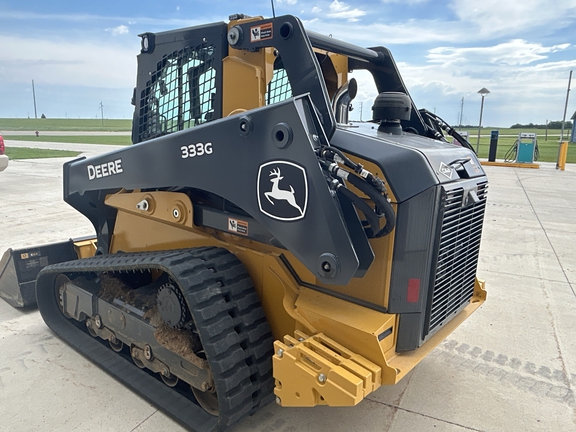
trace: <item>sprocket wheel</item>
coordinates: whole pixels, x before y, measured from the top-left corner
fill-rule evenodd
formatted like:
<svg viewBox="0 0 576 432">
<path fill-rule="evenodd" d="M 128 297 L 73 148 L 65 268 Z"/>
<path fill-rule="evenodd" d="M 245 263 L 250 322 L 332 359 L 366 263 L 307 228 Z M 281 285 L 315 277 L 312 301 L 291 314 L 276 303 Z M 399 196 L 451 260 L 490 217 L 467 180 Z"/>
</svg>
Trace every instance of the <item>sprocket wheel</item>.
<svg viewBox="0 0 576 432">
<path fill-rule="evenodd" d="M 165 323 L 169 326 L 175 329 L 182 329 L 184 326 L 191 318 L 185 301 L 180 290 L 176 286 L 171 283 L 166 283 L 159 288 L 157 296 L 157 302 L 158 310 Z"/>
</svg>

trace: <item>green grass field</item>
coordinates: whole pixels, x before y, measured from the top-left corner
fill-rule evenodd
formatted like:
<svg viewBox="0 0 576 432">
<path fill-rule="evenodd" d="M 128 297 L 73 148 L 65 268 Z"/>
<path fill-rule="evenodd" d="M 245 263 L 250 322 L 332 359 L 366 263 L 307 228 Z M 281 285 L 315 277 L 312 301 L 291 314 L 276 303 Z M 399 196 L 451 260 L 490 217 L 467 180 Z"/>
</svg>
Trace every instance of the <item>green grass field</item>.
<svg viewBox="0 0 576 432">
<path fill-rule="evenodd" d="M 5 154 L 12 160 L 21 159 L 33 159 L 44 158 L 67 157 L 73 157 L 78 156 L 81 152 L 58 150 L 45 149 L 31 148 L 6 148 Z"/>
<path fill-rule="evenodd" d="M 74 143 L 93 144 L 118 145 L 131 145 L 131 136 L 121 135 L 113 135 L 99 136 L 95 135 L 77 136 L 63 136 L 41 135 L 37 137 L 33 134 L 29 135 L 3 135 L 4 140 L 28 141 L 33 142 L 37 141 L 46 142 Z"/>
<path fill-rule="evenodd" d="M 4 118 L 0 118 L 0 131 L 94 131 L 131 131 L 132 119 L 104 119 L 103 123 L 101 119 L 38 119 Z"/>
<path fill-rule="evenodd" d="M 488 158 L 490 138 L 490 130 L 499 130 L 499 135 L 496 160 L 504 159 L 507 152 L 514 144 L 517 139 L 519 132 L 532 132 L 537 134 L 537 142 L 540 155 L 537 162 L 556 162 L 558 155 L 560 132 L 559 130 L 549 130 L 547 142 L 545 139 L 545 131 L 541 130 L 499 129 L 495 128 L 491 129 L 487 128 L 483 128 L 481 135 L 479 149 L 479 158 Z M 576 143 L 571 143 L 568 148 L 567 163 L 576 163 Z M 469 141 L 476 150 L 477 140 L 477 129 L 475 131 L 470 129 Z M 565 142 L 569 137 L 569 131 L 563 135 Z"/>
<path fill-rule="evenodd" d="M 62 142 L 73 143 L 124 145 L 131 144 L 130 137 L 125 135 L 95 136 L 52 136 L 42 135 L 41 131 L 130 131 L 132 120 L 104 119 L 104 127 L 101 120 L 97 119 L 12 119 L 2 118 L 0 122 L 0 130 L 40 131 L 40 135 L 37 139 L 33 133 L 29 135 L 3 135 L 6 140 Z M 546 131 L 541 129 L 520 129 L 485 127 L 481 131 L 479 154 L 480 158 L 488 158 L 490 134 L 491 130 L 499 130 L 499 135 L 497 159 L 504 159 L 506 153 L 514 143 L 520 132 L 529 132 L 536 133 L 538 137 L 538 145 L 540 153 L 539 161 L 546 162 L 556 162 L 560 135 L 560 130 L 548 130 L 548 140 L 545 139 Z M 567 163 L 576 163 L 576 144 L 569 144 Z M 469 140 L 473 147 L 476 148 L 478 129 L 464 129 L 469 131 Z M 569 139 L 570 129 L 564 133 L 565 140 Z"/>
</svg>

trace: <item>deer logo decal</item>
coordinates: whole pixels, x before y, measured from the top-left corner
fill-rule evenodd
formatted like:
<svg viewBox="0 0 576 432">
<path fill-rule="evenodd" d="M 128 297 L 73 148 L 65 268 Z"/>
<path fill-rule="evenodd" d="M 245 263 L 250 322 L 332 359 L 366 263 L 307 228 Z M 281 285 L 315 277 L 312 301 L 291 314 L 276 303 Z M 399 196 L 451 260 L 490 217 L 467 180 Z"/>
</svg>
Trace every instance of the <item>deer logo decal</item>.
<svg viewBox="0 0 576 432">
<path fill-rule="evenodd" d="M 260 210 L 268 216 L 278 220 L 291 221 L 301 219 L 305 216 L 308 198 L 308 188 L 306 174 L 304 168 L 292 162 L 286 161 L 271 161 L 260 166 L 258 177 L 258 199 Z"/>
</svg>

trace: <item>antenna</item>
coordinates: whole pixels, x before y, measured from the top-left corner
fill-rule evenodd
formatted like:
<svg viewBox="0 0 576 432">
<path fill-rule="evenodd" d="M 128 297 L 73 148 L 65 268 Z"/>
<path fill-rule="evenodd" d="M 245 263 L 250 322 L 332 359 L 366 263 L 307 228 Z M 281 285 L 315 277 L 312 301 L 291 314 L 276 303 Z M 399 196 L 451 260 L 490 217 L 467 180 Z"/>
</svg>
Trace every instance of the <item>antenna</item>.
<svg viewBox="0 0 576 432">
<path fill-rule="evenodd" d="M 274 0 L 271 0 L 272 11 L 273 17 L 274 19 L 275 17 L 275 13 L 274 4 Z"/>
</svg>

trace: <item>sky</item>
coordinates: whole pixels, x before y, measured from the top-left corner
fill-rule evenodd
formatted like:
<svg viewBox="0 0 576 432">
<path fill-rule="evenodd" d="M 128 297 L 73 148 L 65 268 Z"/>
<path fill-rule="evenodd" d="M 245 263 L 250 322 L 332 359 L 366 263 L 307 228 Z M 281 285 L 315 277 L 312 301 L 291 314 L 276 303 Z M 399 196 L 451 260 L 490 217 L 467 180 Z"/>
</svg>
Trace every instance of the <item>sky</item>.
<svg viewBox="0 0 576 432">
<path fill-rule="evenodd" d="M 305 28 L 362 46 L 384 46 L 390 49 L 406 85 L 417 107 L 433 111 L 450 124 L 478 124 L 481 103 L 480 88 L 486 88 L 491 92 L 485 97 L 482 125 L 495 127 L 562 120 L 570 71 L 576 69 L 576 0 L 446 0 L 348 0 L 275 0 L 275 16 L 291 14 L 301 18 Z M 209 0 L 118 1 L 102 0 L 94 2 L 50 0 L 0 1 L 0 117 L 34 117 L 33 80 L 35 91 L 38 117 L 43 114 L 50 118 L 100 118 L 100 103 L 105 118 L 131 118 L 134 111 L 130 101 L 136 81 L 136 57 L 140 49 L 139 33 L 163 31 L 218 21 L 227 21 L 231 13 L 272 17 L 271 0 L 255 0 L 248 2 Z M 359 119 L 361 105 L 363 120 L 371 118 L 371 106 L 377 93 L 364 76 L 358 75 L 359 90 L 350 119 Z M 567 120 L 576 110 L 576 95 L 572 95 L 568 105 Z M 576 87 L 576 74 L 571 87 Z"/>
</svg>

